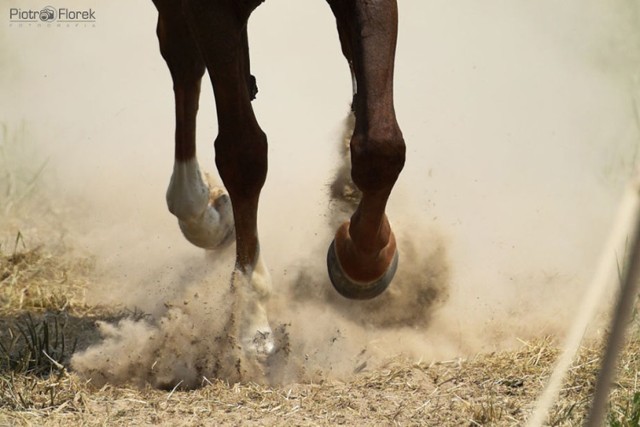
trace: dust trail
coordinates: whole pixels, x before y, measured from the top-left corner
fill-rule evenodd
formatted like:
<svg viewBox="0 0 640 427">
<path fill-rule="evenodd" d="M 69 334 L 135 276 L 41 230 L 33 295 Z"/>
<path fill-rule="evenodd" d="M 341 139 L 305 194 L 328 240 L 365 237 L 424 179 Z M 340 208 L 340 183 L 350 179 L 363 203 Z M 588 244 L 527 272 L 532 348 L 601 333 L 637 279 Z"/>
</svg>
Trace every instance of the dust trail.
<svg viewBox="0 0 640 427">
<path fill-rule="evenodd" d="M 261 91 L 253 106 L 270 140 L 270 169 L 259 212 L 262 248 L 275 285 L 269 312 L 281 346 L 264 373 L 239 360 L 228 325 L 231 314 L 228 294 L 233 250 L 213 258 L 185 242 L 163 199 L 172 165 L 173 104 L 170 78 L 154 40 L 155 12 L 151 3 L 66 0 L 64 6 L 96 9 L 97 28 L 13 28 L 0 23 L 2 114 L 11 129 L 24 122 L 41 159 L 48 159 L 43 196 L 63 207 L 51 215 L 34 209 L 20 218 L 22 231 L 34 230 L 42 217 L 57 218 L 56 231 L 70 247 L 96 256 L 97 271 L 86 298 L 91 302 L 138 309 L 149 315 L 146 319 L 101 326 L 106 340 L 74 360 L 75 367 L 98 381 L 149 383 L 159 387 L 200 385 L 203 375 L 234 379 L 244 375 L 270 382 L 289 382 L 328 376 L 344 378 L 370 368 L 398 353 L 430 361 L 504 348 L 540 334 L 562 335 L 575 309 L 576 297 L 590 276 L 638 145 L 637 116 L 629 93 L 637 93 L 638 43 L 635 6 L 624 0 L 603 4 L 594 0 L 542 1 L 531 4 L 493 0 L 480 4 L 470 0 L 401 3 L 396 81 L 396 109 L 408 147 L 407 163 L 389 203 L 389 215 L 402 251 L 398 278 L 388 294 L 371 302 L 348 302 L 334 294 L 326 276 L 324 259 L 336 225 L 350 213 L 352 205 L 329 200 L 333 167 L 344 159 L 329 141 L 339 140 L 351 85 L 347 66 L 341 56 L 333 19 L 323 1 L 296 2 L 271 0 L 257 10 L 251 26 L 252 63 Z M 211 89 L 205 82 L 199 115 L 198 152 L 203 171 L 213 165 L 212 141 L 217 131 Z M 8 0 L 2 8 L 23 5 L 19 0 Z"/>
<path fill-rule="evenodd" d="M 233 331 L 235 295 L 230 292 L 228 273 L 233 265 L 233 247 L 223 252 L 210 252 L 203 264 L 175 271 L 176 278 L 162 280 L 189 284 L 179 293 L 175 293 L 150 320 L 123 320 L 117 325 L 100 324 L 104 341 L 73 357 L 72 366 L 97 384 L 131 382 L 169 388 L 179 384 L 182 388 L 202 385 L 203 378 L 222 378 L 229 381 L 251 381 L 278 384 L 327 378 L 343 378 L 376 366 L 390 356 L 389 348 L 398 348 L 416 357 L 426 351 L 433 357 L 456 354 L 440 342 L 436 351 L 429 348 L 434 342 L 419 344 L 421 332 L 429 327 L 434 313 L 447 299 L 449 268 L 444 244 L 435 232 L 405 218 L 406 224 L 399 217 L 396 227 L 404 268 L 400 268 L 391 288 L 380 297 L 370 301 L 350 301 L 338 295 L 329 282 L 323 255 L 327 248 L 319 246 L 290 270 L 286 276 L 278 277 L 279 291 L 275 292 L 268 306 L 278 350 L 262 365 L 246 358 L 239 347 Z M 330 240 L 334 224 L 343 221 L 354 206 L 354 189 L 340 192 L 335 191 L 327 212 L 328 222 L 322 241 Z M 338 168 L 331 187 L 353 187 L 346 167 Z M 351 119 L 345 122 L 345 135 L 353 131 Z M 430 242 L 426 248 L 421 242 Z"/>
</svg>

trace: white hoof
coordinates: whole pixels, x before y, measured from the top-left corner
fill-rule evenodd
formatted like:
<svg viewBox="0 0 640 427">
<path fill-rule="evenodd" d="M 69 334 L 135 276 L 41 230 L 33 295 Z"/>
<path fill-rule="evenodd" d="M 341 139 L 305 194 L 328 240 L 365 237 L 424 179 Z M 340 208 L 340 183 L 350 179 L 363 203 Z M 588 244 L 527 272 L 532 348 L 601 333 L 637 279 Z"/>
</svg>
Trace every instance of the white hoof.
<svg viewBox="0 0 640 427">
<path fill-rule="evenodd" d="M 232 285 L 235 308 L 235 317 L 238 322 L 238 331 L 240 338 L 240 344 L 247 355 L 268 356 L 275 351 L 275 342 L 273 333 L 269 323 L 265 306 L 271 292 L 271 283 L 270 276 L 260 256 L 252 272 L 246 274 L 236 269 L 233 274 Z"/>
<path fill-rule="evenodd" d="M 246 354 L 254 354 L 258 356 L 269 356 L 275 351 L 275 343 L 272 330 L 268 324 L 257 327 L 251 327 L 242 333 L 241 345 Z"/>
<path fill-rule="evenodd" d="M 185 162 L 175 161 L 173 174 L 167 191 L 166 198 L 169 210 L 178 218 L 180 228 L 183 234 L 192 244 L 205 249 L 215 249 L 224 246 L 233 241 L 235 232 L 231 203 L 229 198 L 222 188 L 216 185 L 210 176 L 206 175 L 207 183 L 203 180 L 196 158 Z"/>
</svg>

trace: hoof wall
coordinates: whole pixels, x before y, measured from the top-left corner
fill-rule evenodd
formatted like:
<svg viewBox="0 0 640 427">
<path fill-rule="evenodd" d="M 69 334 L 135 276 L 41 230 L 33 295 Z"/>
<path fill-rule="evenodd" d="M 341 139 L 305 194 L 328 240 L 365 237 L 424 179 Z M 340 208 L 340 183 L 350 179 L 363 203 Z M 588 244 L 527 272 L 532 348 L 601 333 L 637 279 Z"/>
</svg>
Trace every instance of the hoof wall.
<svg viewBox="0 0 640 427">
<path fill-rule="evenodd" d="M 332 241 L 327 254 L 327 262 L 329 277 L 332 284 L 338 293 L 347 298 L 361 300 L 372 299 L 379 295 L 387 289 L 393 278 L 397 269 L 399 256 L 397 250 L 388 269 L 380 278 L 368 283 L 355 281 L 349 278 L 342 269 L 335 250 L 335 241 Z"/>
</svg>

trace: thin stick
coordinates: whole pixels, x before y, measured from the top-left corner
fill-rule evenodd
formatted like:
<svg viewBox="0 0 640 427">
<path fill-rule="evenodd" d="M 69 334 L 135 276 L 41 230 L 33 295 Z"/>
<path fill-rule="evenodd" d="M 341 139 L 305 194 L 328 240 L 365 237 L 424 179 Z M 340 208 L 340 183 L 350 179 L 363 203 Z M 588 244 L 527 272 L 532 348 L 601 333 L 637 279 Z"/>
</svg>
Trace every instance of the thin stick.
<svg viewBox="0 0 640 427">
<path fill-rule="evenodd" d="M 565 344 L 564 348 L 550 377 L 547 385 L 536 405 L 534 412 L 528 422 L 528 427 L 541 427 L 544 423 L 551 407 L 555 401 L 564 378 L 578 350 L 590 321 L 596 313 L 616 269 L 616 258 L 617 250 L 626 240 L 630 230 L 635 224 L 639 209 L 640 201 L 638 195 L 638 180 L 636 177 L 629 186 L 621 202 L 613 229 L 605 246 L 595 275 L 588 289 L 577 316 L 573 324 Z"/>
<path fill-rule="evenodd" d="M 49 356 L 45 350 L 42 350 L 42 352 L 47 359 L 57 368 L 61 370 L 64 370 L 64 366 L 55 360 L 50 356 Z"/>
<path fill-rule="evenodd" d="M 618 356 L 624 343 L 626 330 L 630 320 L 635 302 L 638 289 L 638 280 L 640 276 L 640 215 L 636 212 L 636 221 L 631 242 L 631 251 L 626 261 L 622 277 L 622 283 L 612 321 L 612 325 L 600 371 L 598 377 L 589 416 L 585 427 L 597 427 L 601 425 L 612 381 L 615 376 Z M 638 198 L 638 188 L 635 194 Z"/>
<path fill-rule="evenodd" d="M 168 402 L 176 390 L 183 382 L 183 380 L 181 380 L 175 385 L 167 397 L 165 402 Z"/>
</svg>

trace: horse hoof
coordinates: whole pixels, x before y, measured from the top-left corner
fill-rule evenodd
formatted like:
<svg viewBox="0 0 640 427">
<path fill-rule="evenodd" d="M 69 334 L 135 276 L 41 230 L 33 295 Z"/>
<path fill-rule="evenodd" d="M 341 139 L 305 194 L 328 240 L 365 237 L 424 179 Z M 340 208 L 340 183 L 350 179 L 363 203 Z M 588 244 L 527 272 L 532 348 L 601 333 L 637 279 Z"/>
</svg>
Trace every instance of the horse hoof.
<svg viewBox="0 0 640 427">
<path fill-rule="evenodd" d="M 246 353 L 261 357 L 268 357 L 274 353 L 276 345 L 271 329 L 267 324 L 266 328 L 262 328 L 262 330 L 256 330 L 255 335 L 246 337 L 242 340 L 242 346 Z"/>
<path fill-rule="evenodd" d="M 389 267 L 385 273 L 379 278 L 371 282 L 366 283 L 353 280 L 348 277 L 342 268 L 336 253 L 335 245 L 335 241 L 332 241 L 327 254 L 327 262 L 329 277 L 333 286 L 339 294 L 347 298 L 361 300 L 371 299 L 376 297 L 386 290 L 393 278 L 397 269 L 399 256 L 397 249 Z"/>
</svg>

